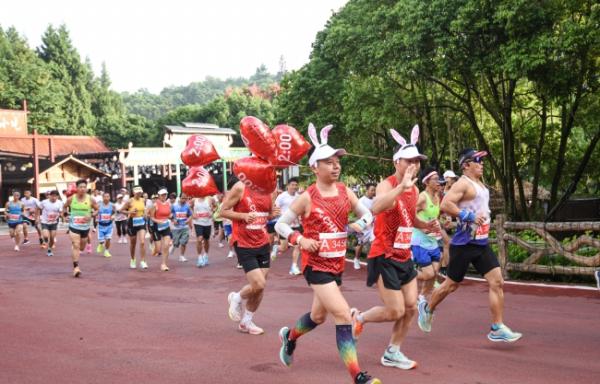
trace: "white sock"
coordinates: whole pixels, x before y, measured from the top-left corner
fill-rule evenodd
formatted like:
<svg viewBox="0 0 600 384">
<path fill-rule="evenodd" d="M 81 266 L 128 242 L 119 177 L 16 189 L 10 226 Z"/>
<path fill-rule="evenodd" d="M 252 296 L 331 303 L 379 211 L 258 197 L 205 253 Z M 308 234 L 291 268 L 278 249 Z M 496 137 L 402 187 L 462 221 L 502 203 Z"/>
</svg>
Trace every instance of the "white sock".
<svg viewBox="0 0 600 384">
<path fill-rule="evenodd" d="M 360 313 L 356 316 L 356 318 L 360 323 L 364 323 L 364 315 L 362 312 Z"/>
<path fill-rule="evenodd" d="M 400 345 L 390 344 L 388 347 L 388 351 L 391 353 L 399 352 L 400 350 Z"/>
<path fill-rule="evenodd" d="M 242 301 L 242 298 L 239 292 L 234 292 L 233 300 L 238 303 Z"/>
<path fill-rule="evenodd" d="M 243 317 L 241 322 L 243 323 L 247 323 L 251 322 L 253 317 L 254 313 L 247 310 L 245 310 Z"/>
</svg>

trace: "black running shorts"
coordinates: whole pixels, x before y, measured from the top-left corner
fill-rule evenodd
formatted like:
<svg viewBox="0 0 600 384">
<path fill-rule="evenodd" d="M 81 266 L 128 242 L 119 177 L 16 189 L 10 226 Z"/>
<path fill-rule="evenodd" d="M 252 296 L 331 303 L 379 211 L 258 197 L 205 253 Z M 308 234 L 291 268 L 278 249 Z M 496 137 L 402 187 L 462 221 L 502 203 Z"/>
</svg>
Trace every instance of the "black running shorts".
<svg viewBox="0 0 600 384">
<path fill-rule="evenodd" d="M 367 286 L 371 287 L 374 284 L 378 282 L 379 276 L 381 276 L 383 281 L 384 287 L 391 290 L 401 290 L 402 286 L 407 284 L 417 277 L 417 272 L 415 269 L 414 262 L 410 259 L 406 261 L 402 262 L 387 258 L 383 255 L 372 258 L 369 258 L 367 262 L 368 273 L 367 280 Z"/>
<path fill-rule="evenodd" d="M 255 269 L 261 268 L 262 269 L 266 269 L 270 268 L 270 252 L 271 248 L 269 244 L 266 244 L 258 248 L 245 248 L 237 246 L 237 241 L 234 245 L 235 250 L 239 264 L 242 265 L 244 272 L 247 273 Z"/>
<path fill-rule="evenodd" d="M 501 266 L 500 265 L 496 256 L 488 244 L 484 246 L 471 244 L 464 245 L 450 245 L 449 254 L 449 263 L 447 269 L 447 276 L 452 280 L 456 282 L 462 282 L 470 264 L 472 264 L 478 273 L 483 276 L 493 269 Z"/>
<path fill-rule="evenodd" d="M 322 285 L 334 282 L 339 286 L 343 285 L 342 284 L 342 273 L 336 274 L 330 272 L 318 271 L 314 271 L 311 266 L 306 266 L 303 272 L 303 274 L 309 286 L 314 284 L 315 285 Z"/>
</svg>

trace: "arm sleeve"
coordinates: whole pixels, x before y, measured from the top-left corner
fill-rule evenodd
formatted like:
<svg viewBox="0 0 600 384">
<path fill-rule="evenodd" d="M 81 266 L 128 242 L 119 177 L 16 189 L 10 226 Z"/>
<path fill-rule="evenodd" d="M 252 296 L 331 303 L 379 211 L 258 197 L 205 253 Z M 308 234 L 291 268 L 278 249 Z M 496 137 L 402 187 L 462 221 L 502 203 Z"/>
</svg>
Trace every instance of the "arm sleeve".
<svg viewBox="0 0 600 384">
<path fill-rule="evenodd" d="M 290 225 L 297 219 L 297 215 L 291 209 L 287 209 L 285 213 L 282 214 L 275 225 L 275 229 L 278 233 L 280 235 L 286 239 L 288 239 L 294 232 Z"/>
<path fill-rule="evenodd" d="M 373 222 L 373 216 L 370 210 L 363 205 L 359 200 L 355 208 L 355 211 L 360 217 L 356 222 L 363 230 Z"/>
</svg>

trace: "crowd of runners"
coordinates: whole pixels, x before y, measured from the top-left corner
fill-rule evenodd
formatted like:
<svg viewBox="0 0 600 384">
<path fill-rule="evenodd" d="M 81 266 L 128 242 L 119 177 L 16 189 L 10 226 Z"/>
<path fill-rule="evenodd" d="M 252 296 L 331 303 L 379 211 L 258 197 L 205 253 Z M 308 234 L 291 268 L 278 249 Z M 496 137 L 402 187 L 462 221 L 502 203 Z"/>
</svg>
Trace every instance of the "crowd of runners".
<svg viewBox="0 0 600 384">
<path fill-rule="evenodd" d="M 459 287 L 471 264 L 488 282 L 491 318 L 488 339 L 494 342 L 515 342 L 523 336 L 504 324 L 503 280 L 498 260 L 488 243 L 490 224 L 489 192 L 482 180 L 486 152 L 468 148 L 459 153 L 460 178 L 452 170 L 440 174 L 436 168 L 420 166 L 428 159 L 417 149 L 418 127 L 413 128 L 409 142 L 393 129 L 391 134 L 397 143 L 392 160 L 394 173 L 377 184 L 365 184 L 360 200 L 353 190 L 340 182 L 341 169 L 340 158 L 346 154 L 346 150 L 332 148 L 327 142 L 331 127 L 323 128 L 318 138 L 315 126 L 309 125 L 309 136 L 315 148 L 307 162 L 317 181 L 301 192 L 296 178 L 288 179 L 283 192 L 263 193 L 240 181 L 231 182 L 226 194 L 199 198 L 171 194 L 164 188 L 149 198 L 139 186 L 120 192 L 112 202 L 110 193 L 89 192 L 86 180 L 77 181 L 76 191 L 63 202 L 57 190 L 49 192 L 40 202 L 26 190 L 22 198 L 16 191 L 4 209 L 16 252 L 28 242 L 32 227 L 38 233 L 40 246 L 48 256 L 53 256 L 59 220 L 64 219 L 71 240 L 73 277 L 81 277 L 80 253 L 92 251 L 92 243 L 97 243 L 96 252 L 110 259 L 113 236 L 120 243 L 129 243 L 130 269 L 149 269 L 148 254 L 160 258 L 160 271 L 169 271 L 169 256 L 176 257 L 179 262 L 186 262 L 187 245 L 195 233 L 196 267 L 209 267 L 210 238 L 216 238 L 219 247 L 229 247 L 228 258 L 237 257 L 237 267 L 244 270 L 245 279 L 239 291 L 229 292 L 227 312 L 239 331 L 253 335 L 266 333 L 254 321 L 265 291 L 271 263 L 291 248 L 290 276 L 302 275 L 313 291 L 312 305 L 293 325 L 279 329 L 281 363 L 289 367 L 295 357 L 302 358 L 303 351 L 297 343 L 330 315 L 335 322 L 336 343 L 340 356 L 354 383 L 381 383 L 360 367 L 356 345 L 359 337 L 369 337 L 368 329 L 378 323 L 391 323 L 390 339 L 382 344 L 381 365 L 406 370 L 416 368 L 418 363 L 406 356 L 411 348 L 403 343 L 414 318 L 422 332 L 431 332 L 435 312 L 445 298 Z M 353 268 L 362 269 L 361 254 L 368 249 L 365 278 L 367 287 L 375 286 L 379 301 L 371 308 L 352 308 L 341 288 L 349 237 L 355 237 Z M 353 212 L 356 220 L 348 220 Z"/>
</svg>

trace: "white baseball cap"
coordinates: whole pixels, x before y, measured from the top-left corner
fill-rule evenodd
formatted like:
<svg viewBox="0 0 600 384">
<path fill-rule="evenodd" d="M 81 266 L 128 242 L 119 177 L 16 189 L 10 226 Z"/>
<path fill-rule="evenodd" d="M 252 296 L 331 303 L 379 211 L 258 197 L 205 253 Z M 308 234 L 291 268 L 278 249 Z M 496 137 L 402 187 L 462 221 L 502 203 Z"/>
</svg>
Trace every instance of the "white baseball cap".
<svg viewBox="0 0 600 384">
<path fill-rule="evenodd" d="M 123 194 L 117 194 L 116 198 L 119 199 L 119 198 L 123 198 Z"/>
<path fill-rule="evenodd" d="M 159 190 L 157 194 L 159 195 L 168 194 L 168 193 L 167 189 L 163 188 Z"/>
<path fill-rule="evenodd" d="M 348 154 L 344 149 L 336 149 L 332 147 L 327 144 L 329 131 L 333 128 L 333 125 L 329 125 L 323 128 L 320 132 L 320 143 L 317 137 L 316 130 L 315 126 L 310 122 L 308 129 L 308 134 L 315 148 L 309 159 L 309 166 L 313 166 L 316 165 L 317 161 L 322 160 L 329 158 L 333 156 L 342 156 Z"/>
<path fill-rule="evenodd" d="M 448 170 L 444 172 L 443 175 L 444 178 L 458 178 L 458 177 L 452 170 Z"/>
<path fill-rule="evenodd" d="M 133 188 L 132 191 L 134 194 L 137 193 L 143 193 L 143 189 L 139 186 L 137 186 Z"/>
<path fill-rule="evenodd" d="M 416 145 L 418 141 L 420 132 L 419 126 L 415 125 L 412 129 L 411 134 L 411 139 L 408 143 L 395 129 L 390 129 L 390 132 L 393 138 L 400 146 L 398 150 L 393 156 L 393 161 L 396 161 L 400 159 L 412 159 L 417 158 L 423 160 L 428 158 L 424 155 L 420 154 Z"/>
</svg>

